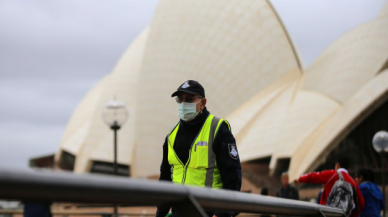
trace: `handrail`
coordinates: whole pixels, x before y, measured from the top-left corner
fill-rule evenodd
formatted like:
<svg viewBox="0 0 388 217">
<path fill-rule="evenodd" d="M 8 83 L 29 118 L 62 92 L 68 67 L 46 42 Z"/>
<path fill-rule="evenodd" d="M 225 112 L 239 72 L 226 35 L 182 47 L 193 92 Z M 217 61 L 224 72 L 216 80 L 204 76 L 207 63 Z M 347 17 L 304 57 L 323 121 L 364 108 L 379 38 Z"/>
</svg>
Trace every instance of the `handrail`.
<svg viewBox="0 0 388 217">
<path fill-rule="evenodd" d="M 112 212 L 89 212 L 91 211 L 85 212 L 63 211 L 52 211 L 52 215 L 55 216 L 70 216 L 68 215 L 75 216 L 86 216 L 108 216 L 112 215 Z M 155 216 L 155 213 L 148 213 L 128 212 L 120 212 L 116 215 L 121 216 L 142 216 L 140 217 L 149 216 Z M 14 214 L 23 215 L 24 211 L 19 209 L 15 210 L 9 209 L 0 209 L 0 214 Z M 259 215 L 260 214 L 254 214 L 242 213 L 237 216 L 239 217 L 255 217 Z"/>
<path fill-rule="evenodd" d="M 81 175 L 64 172 L 50 171 L 43 171 L 21 170 L 0 168 L 0 199 L 8 199 L 42 201 L 69 202 L 102 203 L 107 203 L 130 204 L 134 206 L 151 206 L 170 205 L 175 207 L 178 213 L 183 213 L 187 216 L 205 216 L 203 209 L 210 210 L 285 215 L 310 216 L 319 216 L 336 217 L 343 216 L 343 212 L 339 209 L 307 202 L 298 201 L 251 194 L 224 190 L 218 190 L 207 188 L 191 187 L 164 182 L 160 182 L 149 180 L 86 174 Z"/>
<path fill-rule="evenodd" d="M 54 211 L 53 210 L 52 215 L 57 215 L 64 216 L 62 215 L 69 216 L 67 215 L 76 216 L 90 216 L 92 215 L 97 216 L 101 216 L 110 215 L 113 213 L 111 212 L 84 212 L 64 211 Z M 127 212 L 121 212 L 116 215 L 123 216 L 155 216 L 155 213 L 145 213 Z M 25 211 L 21 210 L 4 210 L 0 209 L 0 214 L 14 214 L 23 215 Z"/>
</svg>

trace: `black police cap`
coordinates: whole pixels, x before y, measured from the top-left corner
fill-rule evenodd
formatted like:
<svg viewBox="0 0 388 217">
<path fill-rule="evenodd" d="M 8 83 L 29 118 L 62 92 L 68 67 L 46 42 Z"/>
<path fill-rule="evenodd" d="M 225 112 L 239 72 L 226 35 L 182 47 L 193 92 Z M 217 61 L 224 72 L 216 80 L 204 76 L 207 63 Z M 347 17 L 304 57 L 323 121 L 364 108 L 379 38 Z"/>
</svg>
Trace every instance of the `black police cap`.
<svg viewBox="0 0 388 217">
<path fill-rule="evenodd" d="M 176 91 L 170 96 L 172 97 L 176 96 L 180 93 L 178 92 L 184 92 L 190 94 L 194 94 L 192 95 L 198 94 L 203 97 L 205 97 L 205 92 L 203 86 L 198 82 L 194 80 L 188 80 L 186 81 L 178 87 L 177 91 Z"/>
</svg>

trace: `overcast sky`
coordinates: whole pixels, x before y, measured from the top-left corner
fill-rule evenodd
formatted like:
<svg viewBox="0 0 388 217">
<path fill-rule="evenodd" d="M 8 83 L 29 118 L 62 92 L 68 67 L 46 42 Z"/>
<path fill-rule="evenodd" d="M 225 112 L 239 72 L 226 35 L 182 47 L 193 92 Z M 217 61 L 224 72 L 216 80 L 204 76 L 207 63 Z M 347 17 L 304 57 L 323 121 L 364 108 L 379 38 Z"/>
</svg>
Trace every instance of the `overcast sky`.
<svg viewBox="0 0 388 217">
<path fill-rule="evenodd" d="M 113 1 L 97 0 L 0 0 L 0 145 L 0 166 L 13 167 L 28 167 L 28 158 L 54 153 L 58 148 L 62 134 L 71 115 L 80 101 L 87 92 L 98 80 L 111 71 L 118 59 L 134 38 L 150 23 L 158 0 L 117 0 Z M 341 35 L 360 24 L 376 17 L 386 0 L 272 0 L 293 41 L 306 67 L 327 46 Z"/>
</svg>

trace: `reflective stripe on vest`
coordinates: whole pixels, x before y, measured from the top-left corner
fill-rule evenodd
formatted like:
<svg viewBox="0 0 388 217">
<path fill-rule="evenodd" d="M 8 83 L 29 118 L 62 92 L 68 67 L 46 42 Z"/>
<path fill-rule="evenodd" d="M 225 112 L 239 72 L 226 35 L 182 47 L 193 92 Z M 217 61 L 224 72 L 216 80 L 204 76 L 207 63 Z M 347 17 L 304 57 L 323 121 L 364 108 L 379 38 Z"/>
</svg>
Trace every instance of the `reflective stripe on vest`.
<svg viewBox="0 0 388 217">
<path fill-rule="evenodd" d="M 213 148 L 213 143 L 220 127 L 223 122 L 227 123 L 229 130 L 230 130 L 229 124 L 226 120 L 220 119 L 210 114 L 207 118 L 198 134 L 191 145 L 189 152 L 189 157 L 185 165 L 183 164 L 174 151 L 174 144 L 177 133 L 179 129 L 179 122 L 168 136 L 168 160 L 172 170 L 172 180 L 174 183 L 181 184 L 205 187 L 222 188 L 222 183 L 219 171 L 216 164 L 216 157 Z"/>
</svg>

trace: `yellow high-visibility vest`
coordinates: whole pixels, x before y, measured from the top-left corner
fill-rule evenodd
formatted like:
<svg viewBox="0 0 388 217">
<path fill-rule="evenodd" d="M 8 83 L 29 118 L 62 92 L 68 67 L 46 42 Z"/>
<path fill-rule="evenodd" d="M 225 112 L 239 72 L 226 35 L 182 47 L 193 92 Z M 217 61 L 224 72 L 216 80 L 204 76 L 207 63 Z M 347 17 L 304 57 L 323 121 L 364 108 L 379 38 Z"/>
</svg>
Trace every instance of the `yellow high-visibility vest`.
<svg viewBox="0 0 388 217">
<path fill-rule="evenodd" d="M 172 180 L 174 183 L 187 185 L 216 188 L 219 189 L 223 186 L 218 168 L 216 164 L 216 157 L 213 148 L 213 143 L 220 127 L 223 122 L 226 122 L 230 131 L 230 126 L 227 121 L 216 117 L 213 115 L 209 114 L 199 133 L 191 145 L 188 161 L 184 165 L 177 156 L 174 150 L 174 144 L 177 133 L 179 129 L 179 122 L 168 136 L 168 161 L 171 166 L 172 172 Z"/>
</svg>

